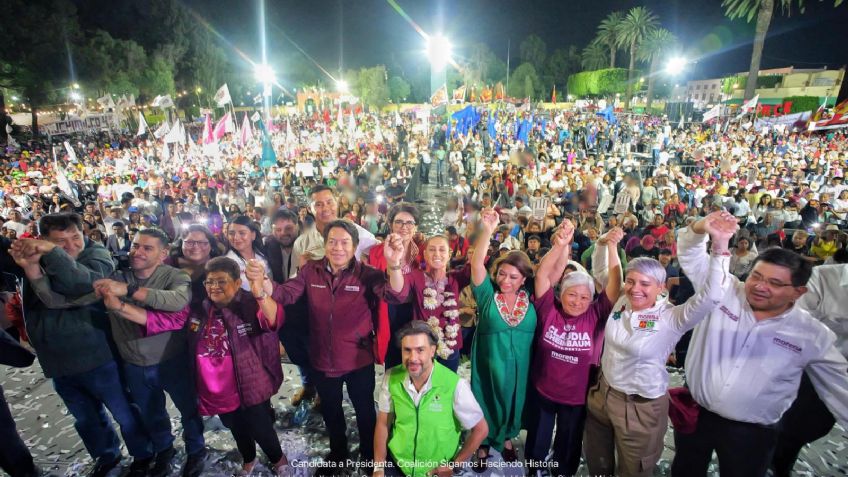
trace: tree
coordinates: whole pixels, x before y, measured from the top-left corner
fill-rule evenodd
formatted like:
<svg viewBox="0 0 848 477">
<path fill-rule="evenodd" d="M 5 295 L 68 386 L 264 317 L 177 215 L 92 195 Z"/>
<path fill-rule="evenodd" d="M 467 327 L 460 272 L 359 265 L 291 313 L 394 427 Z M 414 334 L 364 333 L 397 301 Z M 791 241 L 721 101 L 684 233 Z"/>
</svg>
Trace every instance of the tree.
<svg viewBox="0 0 848 477">
<path fill-rule="evenodd" d="M 725 9 L 725 15 L 732 19 L 744 18 L 750 23 L 753 18 L 757 18 L 753 47 L 748 77 L 757 78 L 759 71 L 764 43 L 774 11 L 775 4 L 780 5 L 784 13 L 789 14 L 793 5 L 797 3 L 802 15 L 805 9 L 804 0 L 723 0 L 722 5 Z M 756 81 L 748 81 L 745 87 L 744 99 L 748 100 L 754 97 Z M 838 7 L 843 0 L 834 0 L 834 7 Z"/>
<path fill-rule="evenodd" d="M 390 99 L 395 103 L 398 104 L 407 100 L 411 92 L 411 85 L 399 76 L 393 76 L 389 79 L 388 86 Z"/>
<path fill-rule="evenodd" d="M 522 63 L 528 63 L 538 70 L 540 70 L 544 65 L 545 60 L 547 56 L 546 45 L 540 37 L 534 34 L 530 34 L 520 43 L 520 56 Z"/>
<path fill-rule="evenodd" d="M 654 86 L 660 60 L 672 49 L 677 41 L 676 37 L 671 32 L 664 28 L 655 28 L 657 29 L 651 30 L 640 45 L 637 55 L 640 60 L 649 63 L 649 67 L 648 84 L 646 96 L 646 111 L 650 110 L 652 100 L 654 91 Z"/>
<path fill-rule="evenodd" d="M 0 45 L 0 87 L 21 91 L 31 109 L 32 129 L 34 134 L 38 133 L 37 111 L 39 107 L 58 97 L 66 97 L 71 77 L 66 61 L 57 60 L 67 58 L 68 48 L 78 40 L 80 33 L 74 5 L 66 0 L 45 0 L 37 2 L 26 0 L 8 0 L 4 2 L 4 14 L 0 16 L 0 29 L 4 37 Z"/>
<path fill-rule="evenodd" d="M 569 75 L 580 70 L 581 62 L 581 58 L 576 46 L 572 45 L 565 49 L 556 49 L 548 58 L 545 65 L 543 81 L 543 96 L 555 85 L 559 87 L 561 91 L 566 82 Z"/>
<path fill-rule="evenodd" d="M 618 43 L 620 47 L 629 48 L 630 58 L 628 72 L 628 81 L 625 99 L 625 107 L 629 110 L 633 91 L 634 76 L 636 56 L 639 44 L 643 41 L 647 34 L 657 26 L 657 17 L 651 11 L 644 7 L 633 7 L 627 14 L 622 21 L 618 38 Z"/>
<path fill-rule="evenodd" d="M 603 68 L 608 64 L 608 54 L 607 47 L 602 43 L 598 41 L 593 41 L 583 50 L 581 58 L 581 65 L 584 70 L 595 70 Z"/>
<path fill-rule="evenodd" d="M 507 93 L 509 96 L 517 98 L 536 97 L 538 92 L 536 89 L 542 87 L 535 67 L 529 63 L 521 63 L 512 74 L 509 89 Z"/>
<path fill-rule="evenodd" d="M 363 68 L 359 70 L 358 79 L 355 90 L 362 102 L 366 105 L 381 108 L 387 104 L 389 99 L 389 89 L 387 83 L 387 72 L 385 66 L 380 65 L 369 68 Z"/>
<path fill-rule="evenodd" d="M 618 38 L 621 30 L 621 25 L 625 15 L 620 11 L 614 11 L 609 14 L 600 24 L 598 28 L 598 33 L 596 38 L 597 42 L 607 47 L 609 51 L 609 68 L 615 68 L 616 53 L 619 47 L 619 42 Z"/>
</svg>

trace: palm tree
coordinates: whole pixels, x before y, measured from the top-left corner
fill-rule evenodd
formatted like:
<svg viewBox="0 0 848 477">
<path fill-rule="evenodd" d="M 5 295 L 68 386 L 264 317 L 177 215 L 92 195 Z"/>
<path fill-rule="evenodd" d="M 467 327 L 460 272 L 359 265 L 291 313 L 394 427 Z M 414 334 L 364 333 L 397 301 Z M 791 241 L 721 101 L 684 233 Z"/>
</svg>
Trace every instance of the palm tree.
<svg viewBox="0 0 848 477">
<path fill-rule="evenodd" d="M 629 109 L 633 91 L 634 71 L 637 51 L 639 45 L 650 31 L 657 27 L 658 17 L 645 7 L 633 7 L 627 14 L 621 24 L 620 31 L 618 38 L 618 43 L 620 47 L 629 49 L 630 56 L 627 87 L 625 101 L 625 108 Z"/>
<path fill-rule="evenodd" d="M 658 73 L 658 68 L 660 61 L 673 47 L 677 40 L 674 34 L 664 28 L 657 28 L 650 31 L 639 46 L 637 56 L 640 61 L 648 62 L 650 66 L 648 78 L 648 84 L 646 96 L 646 112 L 649 112 L 653 96 L 655 78 Z"/>
<path fill-rule="evenodd" d="M 616 53 L 619 47 L 618 37 L 619 35 L 621 24 L 624 18 L 623 12 L 619 11 L 614 11 L 609 14 L 600 24 L 598 28 L 598 33 L 597 40 L 609 48 L 609 60 L 610 68 L 615 68 Z"/>
<path fill-rule="evenodd" d="M 606 45 L 598 41 L 592 41 L 583 51 L 581 57 L 581 65 L 584 70 L 595 70 L 604 68 L 607 64 L 608 58 L 607 54 L 608 54 Z"/>
<path fill-rule="evenodd" d="M 783 12 L 788 15 L 791 11 L 792 6 L 797 2 L 800 12 L 804 12 L 805 0 L 723 0 L 722 5 L 725 9 L 725 15 L 732 19 L 745 18 L 748 23 L 756 16 L 757 20 L 750 66 L 745 90 L 744 99 L 749 100 L 754 96 L 756 85 L 756 79 L 750 80 L 758 77 L 764 43 L 774 11 L 775 4 L 780 5 Z M 840 6 L 843 0 L 834 0 L 834 7 Z"/>
</svg>

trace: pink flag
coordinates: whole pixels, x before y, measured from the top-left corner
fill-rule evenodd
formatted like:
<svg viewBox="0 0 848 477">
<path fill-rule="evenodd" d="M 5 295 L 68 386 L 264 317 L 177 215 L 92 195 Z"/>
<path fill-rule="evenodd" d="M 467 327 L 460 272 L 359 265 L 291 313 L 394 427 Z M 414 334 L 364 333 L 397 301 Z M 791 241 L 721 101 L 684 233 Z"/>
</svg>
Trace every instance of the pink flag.
<svg viewBox="0 0 848 477">
<path fill-rule="evenodd" d="M 216 124 L 214 130 L 214 140 L 217 141 L 224 137 L 228 130 L 232 130 L 232 127 L 228 128 L 228 123 L 231 123 L 230 117 L 230 113 L 226 113 Z"/>
<path fill-rule="evenodd" d="M 240 136 L 238 141 L 238 145 L 242 147 L 247 145 L 249 141 L 253 138 L 253 133 L 251 123 L 247 114 L 245 113 Z"/>
<path fill-rule="evenodd" d="M 215 139 L 213 135 L 213 130 L 211 121 L 211 117 L 208 113 L 205 116 L 204 128 L 202 134 L 202 143 L 207 144 L 214 143 Z"/>
</svg>

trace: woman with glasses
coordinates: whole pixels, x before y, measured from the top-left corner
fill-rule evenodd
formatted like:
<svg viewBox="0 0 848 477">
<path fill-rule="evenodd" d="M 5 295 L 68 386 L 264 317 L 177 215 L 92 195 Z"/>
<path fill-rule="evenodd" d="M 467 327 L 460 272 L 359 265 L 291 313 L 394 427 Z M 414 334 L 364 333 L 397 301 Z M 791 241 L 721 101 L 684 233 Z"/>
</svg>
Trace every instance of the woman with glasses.
<svg viewBox="0 0 848 477">
<path fill-rule="evenodd" d="M 187 272 L 191 276 L 192 290 L 192 304 L 199 304 L 206 296 L 205 290 L 202 283 L 205 273 L 204 267 L 209 260 L 222 254 L 219 243 L 208 228 L 199 224 L 191 224 L 184 228 L 180 238 L 174 245 L 164 263 Z"/>
<path fill-rule="evenodd" d="M 256 443 L 261 448 L 271 463 L 270 468 L 278 475 L 283 475 L 289 465 L 274 427 L 274 412 L 269 399 L 277 393 L 283 379 L 277 330 L 282 323 L 283 308 L 279 307 L 274 326 L 258 318 L 259 307 L 255 298 L 242 289 L 241 270 L 238 263 L 228 257 L 216 257 L 205 263 L 204 298 L 199 307 L 192 307 L 190 313 L 181 320 L 172 314 L 148 312 L 146 328 L 150 334 L 182 328 L 187 323 L 189 349 L 192 354 L 191 364 L 198 394 L 198 411 L 205 416 L 218 415 L 223 423 L 231 432 L 243 460 L 242 469 L 237 475 L 250 475 L 256 464 Z M 202 232 L 190 232 L 183 241 L 204 241 Z"/>
<path fill-rule="evenodd" d="M 401 363 L 401 355 L 400 350 L 391 338 L 399 328 L 412 319 L 412 307 L 410 303 L 396 304 L 388 304 L 382 301 L 378 309 L 377 343 L 376 358 L 378 363 L 385 362 L 386 369 Z M 414 239 L 417 231 L 419 212 L 415 206 L 406 202 L 401 202 L 392 207 L 389 211 L 387 217 L 390 233 L 399 235 L 403 242 L 405 255 L 402 264 L 402 272 L 405 276 L 413 270 L 420 269 L 423 259 L 423 255 Z M 386 271 L 387 263 L 384 254 L 384 242 L 375 245 L 369 250 L 368 263 L 379 270 Z"/>
</svg>

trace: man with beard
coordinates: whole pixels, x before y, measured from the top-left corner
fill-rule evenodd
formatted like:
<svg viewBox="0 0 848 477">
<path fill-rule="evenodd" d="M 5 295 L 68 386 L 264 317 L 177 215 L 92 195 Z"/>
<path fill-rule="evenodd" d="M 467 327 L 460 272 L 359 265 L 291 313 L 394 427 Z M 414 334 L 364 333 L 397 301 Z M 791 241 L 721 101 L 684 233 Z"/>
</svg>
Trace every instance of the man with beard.
<svg viewBox="0 0 848 477">
<path fill-rule="evenodd" d="M 411 321 L 397 332 L 397 337 L 402 353 L 402 364 L 390 369 L 386 374 L 379 393 L 377 423 L 375 431 L 375 476 L 386 474 L 393 476 L 429 474 L 444 477 L 453 475 L 453 469 L 462 466 L 479 446 L 488 433 L 488 425 L 468 383 L 434 360 L 438 339 L 428 324 L 422 321 Z M 471 430 L 464 443 L 460 443 L 462 430 Z"/>
</svg>

